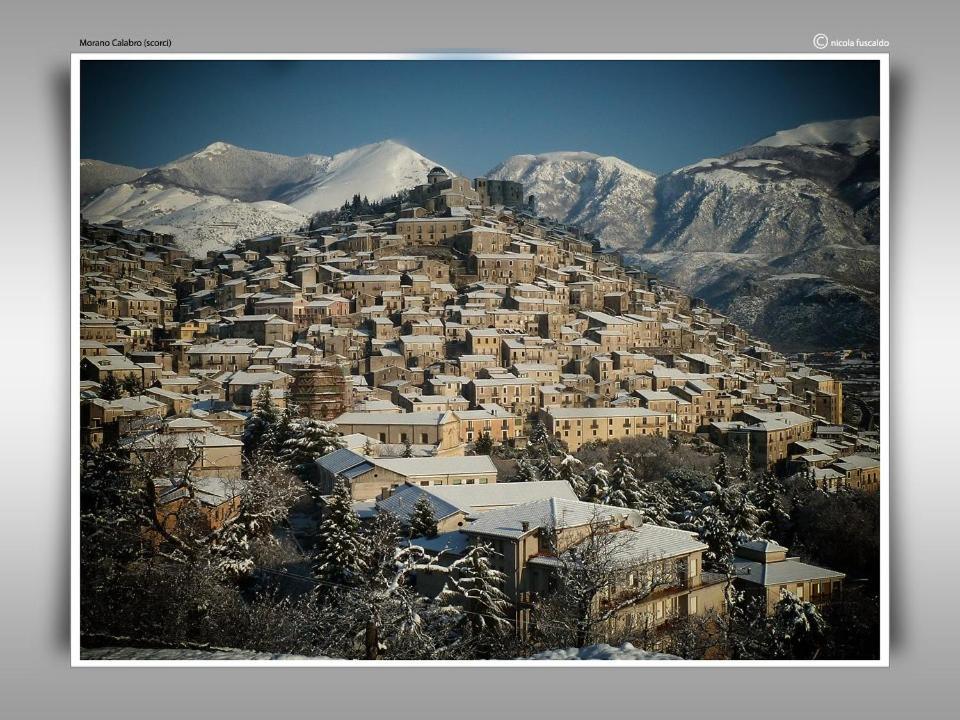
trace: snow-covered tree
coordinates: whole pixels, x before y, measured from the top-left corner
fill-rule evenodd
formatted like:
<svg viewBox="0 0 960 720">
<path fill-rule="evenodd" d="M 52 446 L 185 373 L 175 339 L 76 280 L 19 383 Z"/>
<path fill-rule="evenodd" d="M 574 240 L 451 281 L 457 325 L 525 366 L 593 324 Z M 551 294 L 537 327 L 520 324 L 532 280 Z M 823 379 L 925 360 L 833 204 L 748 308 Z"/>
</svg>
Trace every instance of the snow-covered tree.
<svg viewBox="0 0 960 720">
<path fill-rule="evenodd" d="M 667 527 L 677 527 L 673 519 L 673 511 L 669 495 L 669 489 L 666 483 L 638 482 L 638 500 L 636 508 L 642 514 L 644 521 L 657 525 Z"/>
<path fill-rule="evenodd" d="M 96 449 L 85 447 L 80 453 L 80 543 L 82 564 L 87 565 L 109 558 L 129 557 L 136 553 L 139 543 L 138 532 L 139 526 L 132 521 L 142 496 L 131 483 L 129 463 L 125 456 L 112 445 L 108 444 Z"/>
<path fill-rule="evenodd" d="M 639 509 L 642 501 L 640 486 L 633 465 L 623 452 L 618 452 L 615 459 L 609 475 L 609 488 L 607 504 L 619 507 Z"/>
<path fill-rule="evenodd" d="M 314 479 L 316 471 L 316 460 L 344 446 L 336 426 L 330 423 L 306 417 L 297 419 L 291 426 L 290 436 L 286 439 L 280 452 L 280 459 L 304 481 L 308 482 Z"/>
<path fill-rule="evenodd" d="M 236 490 L 239 495 L 238 512 L 211 535 L 211 552 L 213 562 L 224 576 L 235 580 L 249 576 L 257 566 L 258 558 L 263 556 L 269 548 L 276 548 L 279 544 L 275 531 L 276 527 L 287 519 L 291 508 L 302 495 L 303 488 L 286 470 L 281 464 L 269 457 L 260 457 L 247 466 L 243 481 L 237 483 Z"/>
<path fill-rule="evenodd" d="M 528 448 L 532 454 L 549 454 L 549 436 L 541 419 L 538 417 L 533 421 L 528 441 Z"/>
<path fill-rule="evenodd" d="M 536 469 L 532 462 L 526 458 L 521 456 L 517 462 L 517 469 L 515 474 L 512 479 L 512 482 L 532 482 L 540 479 Z"/>
<path fill-rule="evenodd" d="M 771 625 L 771 631 L 773 635 L 775 656 L 784 659 L 815 659 L 821 650 L 824 638 L 828 629 L 828 625 L 814 604 L 801 600 L 791 593 L 782 590 L 780 599 L 775 607 Z"/>
<path fill-rule="evenodd" d="M 284 444 L 295 435 L 295 425 L 298 420 L 295 406 L 288 404 L 276 417 L 276 421 L 267 427 L 261 437 L 259 445 L 260 454 L 278 458 L 283 451 Z"/>
<path fill-rule="evenodd" d="M 246 454 L 250 456 L 257 452 L 265 434 L 274 426 L 278 419 L 277 410 L 271 398 L 269 384 L 261 386 L 254 403 L 252 410 L 245 423 L 242 437 Z"/>
<path fill-rule="evenodd" d="M 609 473 L 600 461 L 587 468 L 585 480 L 587 488 L 584 500 L 588 502 L 603 504 L 607 502 L 609 495 Z"/>
<path fill-rule="evenodd" d="M 365 659 L 378 659 L 386 653 L 395 653 L 400 656 L 429 657 L 434 653 L 434 642 L 428 631 L 425 614 L 428 610 L 428 603 L 408 581 L 414 573 L 442 569 L 418 546 L 401 546 L 401 524 L 391 513 L 380 512 L 364 532 L 364 548 L 363 567 L 357 577 L 356 587 L 347 590 L 341 597 L 342 605 L 336 609 L 341 615 L 341 622 L 353 629 L 355 639 Z"/>
<path fill-rule="evenodd" d="M 783 502 L 784 490 L 783 485 L 773 472 L 766 471 L 759 475 L 749 492 L 749 496 L 751 501 L 757 509 L 762 523 L 760 530 L 761 535 L 781 541 L 785 539 L 790 523 L 790 517 Z"/>
<path fill-rule="evenodd" d="M 319 580 L 327 583 L 358 584 L 360 573 L 366 568 L 366 558 L 367 554 L 366 539 L 361 529 L 359 517 L 352 507 L 352 497 L 349 487 L 342 477 L 338 477 L 323 518 L 319 526 L 314 561 L 314 573 Z M 326 592 L 326 587 L 322 585 L 318 588 L 321 593 Z"/>
<path fill-rule="evenodd" d="M 561 455 L 563 451 L 562 443 L 548 433 L 544 424 L 538 415 L 533 420 L 526 450 L 526 454 L 532 458 L 541 458 Z"/>
<path fill-rule="evenodd" d="M 501 654 L 513 630 L 511 602 L 503 590 L 506 575 L 492 566 L 490 559 L 493 550 L 487 545 L 482 543 L 472 547 L 468 553 L 451 564 L 445 586 L 434 602 L 441 611 L 456 618 L 452 628 L 460 637 L 460 655 L 485 658 L 496 657 Z"/>
<path fill-rule="evenodd" d="M 410 518 L 409 532 L 411 538 L 423 537 L 432 538 L 436 537 L 438 533 L 437 520 L 434 513 L 433 507 L 425 493 L 415 502 Z"/>
<path fill-rule="evenodd" d="M 582 499 L 586 496 L 587 487 L 583 475 L 583 463 L 575 457 L 569 454 L 564 454 L 558 466 L 558 472 L 557 479 L 567 481 L 573 489 L 578 498 Z"/>
<path fill-rule="evenodd" d="M 559 479 L 559 469 L 552 461 L 551 456 L 543 457 L 536 465 L 537 473 L 539 481 L 551 481 Z"/>
<path fill-rule="evenodd" d="M 757 537 L 759 531 L 758 512 L 748 496 L 748 488 L 739 483 L 734 483 L 729 474 L 725 455 L 721 453 L 711 490 L 704 492 L 697 522 L 700 539 L 709 546 L 705 557 L 716 571 L 726 573 L 730 571 L 734 551 L 740 543 Z"/>
</svg>

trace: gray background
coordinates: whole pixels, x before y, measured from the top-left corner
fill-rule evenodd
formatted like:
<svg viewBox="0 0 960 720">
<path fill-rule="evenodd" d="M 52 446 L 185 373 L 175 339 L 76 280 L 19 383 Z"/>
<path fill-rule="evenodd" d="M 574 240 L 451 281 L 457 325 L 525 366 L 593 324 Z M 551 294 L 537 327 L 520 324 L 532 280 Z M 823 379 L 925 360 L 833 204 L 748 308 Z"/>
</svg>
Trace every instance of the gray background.
<svg viewBox="0 0 960 720">
<path fill-rule="evenodd" d="M 953 688 L 958 678 L 955 545 L 959 475 L 955 458 L 958 252 L 956 226 L 958 103 L 955 40 L 958 9 L 943 2 L 754 2 L 678 1 L 643 8 L 639 3 L 491 0 L 472 3 L 353 1 L 327 7 L 317 2 L 87 2 L 7 3 L 0 26 L 2 248 L 3 276 L 1 436 L 2 445 L 0 671 L 0 715 L 7 717 L 280 717 L 302 713 L 316 717 L 566 717 L 706 714 L 711 717 L 954 716 Z M 883 470 L 891 488 L 891 669 L 805 669 L 510 668 L 69 669 L 69 565 L 69 339 L 70 335 L 69 52 L 79 51 L 79 37 L 172 37 L 175 51 L 625 51 L 808 52 L 817 32 L 840 37 L 882 37 L 890 41 L 892 100 L 891 196 L 892 466 Z"/>
</svg>

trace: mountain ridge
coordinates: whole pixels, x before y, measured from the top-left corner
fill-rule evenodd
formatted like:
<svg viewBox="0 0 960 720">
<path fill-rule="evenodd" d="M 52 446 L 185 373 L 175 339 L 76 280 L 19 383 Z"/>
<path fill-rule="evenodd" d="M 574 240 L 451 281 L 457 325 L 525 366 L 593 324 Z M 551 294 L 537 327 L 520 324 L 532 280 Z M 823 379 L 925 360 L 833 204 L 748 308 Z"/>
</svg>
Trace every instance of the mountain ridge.
<svg viewBox="0 0 960 720">
<path fill-rule="evenodd" d="M 791 343 L 798 335 L 776 319 L 791 298 L 801 297 L 818 308 L 847 305 L 846 312 L 871 321 L 879 319 L 879 117 L 870 117 L 809 123 L 775 133 L 719 157 L 709 158 L 657 175 L 618 158 L 579 150 L 513 155 L 492 168 L 486 177 L 522 181 L 526 193 L 535 195 L 538 213 L 593 231 L 605 246 L 621 251 L 632 262 L 733 315 L 740 314 L 746 326 L 775 343 Z M 327 155 L 288 156 L 246 149 L 219 141 L 149 171 L 104 163 L 88 166 L 88 188 L 114 177 L 127 178 L 85 200 L 84 211 L 91 221 L 121 220 L 132 225 L 176 232 L 192 253 L 222 247 L 243 234 L 296 230 L 311 213 L 337 208 L 356 193 L 376 200 L 425 181 L 427 172 L 438 163 L 391 139 Z M 812 311 L 799 319 L 808 326 L 815 324 Z M 810 337 L 831 335 L 814 327 Z M 813 288 L 813 275 L 827 279 Z"/>
</svg>

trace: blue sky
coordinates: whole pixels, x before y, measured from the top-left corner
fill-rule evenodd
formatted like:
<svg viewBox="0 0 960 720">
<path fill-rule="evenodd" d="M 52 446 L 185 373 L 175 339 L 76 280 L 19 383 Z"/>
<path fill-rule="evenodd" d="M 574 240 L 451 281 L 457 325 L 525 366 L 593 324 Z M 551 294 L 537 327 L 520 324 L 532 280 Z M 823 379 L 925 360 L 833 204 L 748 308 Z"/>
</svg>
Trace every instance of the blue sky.
<svg viewBox="0 0 960 720">
<path fill-rule="evenodd" d="M 435 161 L 468 176 L 480 175 L 512 154 L 580 150 L 619 157 L 639 167 L 658 173 L 729 151 L 780 130 L 815 121 L 879 114 L 879 70 L 876 61 L 198 61 L 84 61 L 81 76 L 81 156 L 146 168 L 159 165 L 220 140 L 248 148 L 291 155 L 328 154 L 389 138 L 405 143 Z"/>
</svg>

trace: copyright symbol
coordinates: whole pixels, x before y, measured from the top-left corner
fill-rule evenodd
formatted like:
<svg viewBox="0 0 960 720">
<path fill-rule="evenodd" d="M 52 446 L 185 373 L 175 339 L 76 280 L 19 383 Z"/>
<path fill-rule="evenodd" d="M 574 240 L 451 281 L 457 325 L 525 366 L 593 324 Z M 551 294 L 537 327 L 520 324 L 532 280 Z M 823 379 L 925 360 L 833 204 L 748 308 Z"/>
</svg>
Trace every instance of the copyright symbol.
<svg viewBox="0 0 960 720">
<path fill-rule="evenodd" d="M 827 36 L 823 33 L 819 33 L 814 36 L 813 40 L 813 44 L 816 48 L 821 50 L 827 48 L 829 40 Z"/>
</svg>

